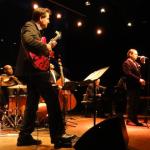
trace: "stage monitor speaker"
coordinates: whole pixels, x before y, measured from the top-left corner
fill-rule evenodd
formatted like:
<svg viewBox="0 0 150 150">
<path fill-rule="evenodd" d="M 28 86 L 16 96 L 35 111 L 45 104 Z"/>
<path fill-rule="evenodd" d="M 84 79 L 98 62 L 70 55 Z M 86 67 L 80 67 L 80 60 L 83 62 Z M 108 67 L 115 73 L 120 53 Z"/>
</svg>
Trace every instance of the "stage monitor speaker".
<svg viewBox="0 0 150 150">
<path fill-rule="evenodd" d="M 83 134 L 75 144 L 74 146 L 75 150 L 111 150 L 127 150 L 128 148 L 128 143 L 129 139 L 125 123 L 123 118 L 117 117 L 113 117 L 103 121 L 89 129 L 88 131 Z"/>
</svg>

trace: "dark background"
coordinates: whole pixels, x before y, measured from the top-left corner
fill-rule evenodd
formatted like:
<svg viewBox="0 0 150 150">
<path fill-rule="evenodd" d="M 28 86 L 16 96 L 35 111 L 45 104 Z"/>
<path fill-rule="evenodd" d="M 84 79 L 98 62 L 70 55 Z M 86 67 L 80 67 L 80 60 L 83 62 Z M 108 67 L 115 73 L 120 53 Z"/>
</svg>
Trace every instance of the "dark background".
<svg viewBox="0 0 150 150">
<path fill-rule="evenodd" d="M 57 47 L 54 49 L 55 53 L 55 60 L 53 60 L 56 64 L 58 56 L 61 56 L 62 61 L 64 69 L 64 73 L 66 77 L 73 81 L 81 81 L 91 73 L 94 71 L 104 67 L 109 66 L 108 70 L 101 78 L 101 83 L 106 86 L 115 86 L 121 75 L 121 65 L 123 61 L 126 57 L 127 50 L 130 48 L 136 48 L 139 52 L 140 55 L 150 56 L 150 52 L 149 51 L 150 47 L 149 43 L 150 26 L 149 9 L 148 0 L 96 0 L 91 0 L 91 6 L 85 7 L 84 0 L 41 0 L 37 1 L 40 6 L 45 7 L 52 9 L 53 13 L 51 23 L 48 28 L 45 32 L 47 38 L 53 37 L 56 30 L 61 31 L 62 33 L 62 37 L 58 43 Z M 0 0 L 0 17 L 1 21 L 0 26 L 0 65 L 1 69 L 5 64 L 11 64 L 15 70 L 15 65 L 18 52 L 19 48 L 20 36 L 20 30 L 25 21 L 29 20 L 31 16 L 32 10 L 32 2 L 35 1 L 27 0 Z M 95 30 L 98 25 L 104 29 L 104 33 L 100 36 L 96 36 Z M 76 28 L 75 23 L 78 19 L 83 20 L 84 24 L 81 28 Z M 63 14 L 63 18 L 60 20 L 56 20 L 55 15 L 54 15 L 58 10 Z M 105 6 L 107 11 L 104 15 L 100 13 L 100 7 Z M 133 27 L 127 27 L 127 22 L 131 20 L 133 23 Z M 57 64 L 56 66 L 57 70 L 58 68 Z"/>
</svg>

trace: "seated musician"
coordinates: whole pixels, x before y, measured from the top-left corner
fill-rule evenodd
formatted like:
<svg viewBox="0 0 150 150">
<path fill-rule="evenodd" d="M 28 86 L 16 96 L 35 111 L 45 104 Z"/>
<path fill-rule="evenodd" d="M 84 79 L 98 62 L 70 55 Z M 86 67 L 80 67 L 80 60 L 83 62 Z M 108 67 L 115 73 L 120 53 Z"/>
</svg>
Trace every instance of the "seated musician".
<svg viewBox="0 0 150 150">
<path fill-rule="evenodd" d="M 13 73 L 13 69 L 11 65 L 5 65 L 3 68 L 4 74 L 1 75 L 0 80 L 1 82 L 1 86 L 10 86 L 18 84 L 23 84 L 17 79 L 18 78 L 14 76 Z"/>
<path fill-rule="evenodd" d="M 22 84 L 13 74 L 13 69 L 11 65 L 6 65 L 3 67 L 3 71 L 4 73 L 0 76 L 0 80 L 1 92 L 2 98 L 0 102 L 0 104 L 2 108 L 6 106 L 8 103 L 9 99 L 9 95 L 8 90 L 7 88 L 14 85 L 21 84 Z"/>
<path fill-rule="evenodd" d="M 106 87 L 100 85 L 100 79 L 96 79 L 98 80 L 95 80 L 95 84 L 94 82 L 89 84 L 86 90 L 86 93 L 84 95 L 84 101 L 91 101 L 92 103 L 92 107 L 94 103 L 95 104 L 94 107 L 95 105 L 97 106 L 92 108 L 96 108 L 97 114 L 97 115 L 101 117 L 105 116 L 104 113 L 103 105 L 103 101 L 102 97 L 105 91 Z M 94 90 L 95 88 L 95 92 Z"/>
</svg>

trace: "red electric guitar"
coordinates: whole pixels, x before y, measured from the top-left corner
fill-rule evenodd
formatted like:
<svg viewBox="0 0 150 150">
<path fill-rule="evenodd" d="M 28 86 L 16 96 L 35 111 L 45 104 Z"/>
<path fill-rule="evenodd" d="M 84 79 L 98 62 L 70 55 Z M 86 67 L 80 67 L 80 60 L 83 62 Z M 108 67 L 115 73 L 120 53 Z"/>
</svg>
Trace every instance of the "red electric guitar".
<svg viewBox="0 0 150 150">
<path fill-rule="evenodd" d="M 41 71 L 47 71 L 49 67 L 50 61 L 50 57 L 54 57 L 54 52 L 52 51 L 49 52 L 49 57 L 48 57 L 41 55 L 42 56 L 38 55 L 34 54 L 36 53 L 29 52 L 29 56 L 31 59 L 32 64 L 34 67 L 35 68 Z M 55 41 L 61 38 L 61 32 L 57 31 L 56 32 L 55 31 L 56 35 L 55 37 L 51 39 L 49 43 L 53 40 Z M 46 44 L 47 42 L 46 43 L 46 39 L 47 38 L 43 37 L 42 36 L 41 41 Z"/>
</svg>

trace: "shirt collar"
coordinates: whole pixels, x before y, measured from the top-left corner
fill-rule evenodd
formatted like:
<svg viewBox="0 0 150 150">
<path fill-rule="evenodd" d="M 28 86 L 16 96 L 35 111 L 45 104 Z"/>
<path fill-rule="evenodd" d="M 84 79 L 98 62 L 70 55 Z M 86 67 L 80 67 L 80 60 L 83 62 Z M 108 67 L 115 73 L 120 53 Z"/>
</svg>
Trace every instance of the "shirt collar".
<svg viewBox="0 0 150 150">
<path fill-rule="evenodd" d="M 38 30 L 42 30 L 42 28 L 39 23 L 35 23 L 38 29 Z"/>
</svg>

